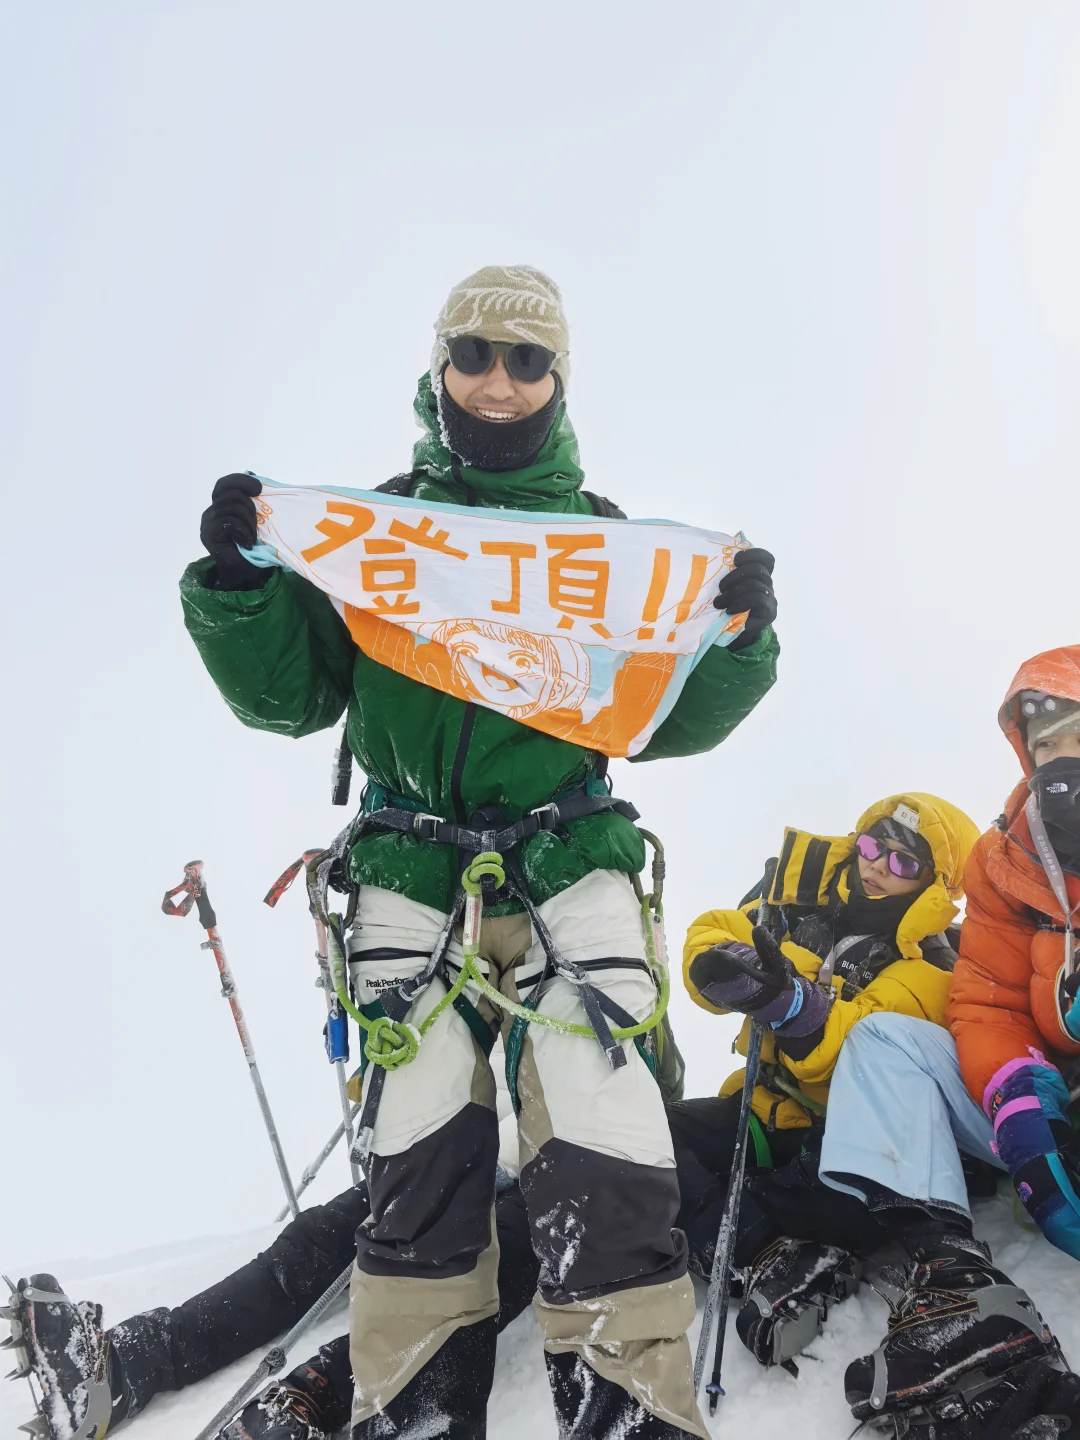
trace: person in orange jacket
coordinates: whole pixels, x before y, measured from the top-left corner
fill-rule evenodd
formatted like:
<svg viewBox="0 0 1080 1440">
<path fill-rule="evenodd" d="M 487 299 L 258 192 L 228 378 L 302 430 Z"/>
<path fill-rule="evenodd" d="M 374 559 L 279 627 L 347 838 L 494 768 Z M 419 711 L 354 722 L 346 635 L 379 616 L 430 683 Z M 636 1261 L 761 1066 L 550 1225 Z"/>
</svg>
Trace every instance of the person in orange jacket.
<svg viewBox="0 0 1080 1440">
<path fill-rule="evenodd" d="M 1028 1212 L 1053 1244 L 1080 1260 L 1080 1059 L 1080 999 L 1074 925 L 1080 905 L 1080 645 L 1049 650 L 1025 662 L 1011 683 L 998 722 L 1020 759 L 1025 776 L 1013 791 L 998 822 L 977 842 L 965 870 L 967 909 L 948 1013 L 964 1083 L 994 1125 L 994 1144 Z"/>
</svg>

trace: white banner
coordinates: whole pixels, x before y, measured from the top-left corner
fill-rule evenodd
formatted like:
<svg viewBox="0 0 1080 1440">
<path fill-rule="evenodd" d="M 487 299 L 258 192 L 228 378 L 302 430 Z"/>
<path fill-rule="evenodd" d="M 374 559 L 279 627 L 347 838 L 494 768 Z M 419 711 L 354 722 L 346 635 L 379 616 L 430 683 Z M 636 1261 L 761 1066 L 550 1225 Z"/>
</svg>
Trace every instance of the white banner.
<svg viewBox="0 0 1080 1440">
<path fill-rule="evenodd" d="M 285 486 L 265 479 L 257 502 L 260 546 L 245 554 L 262 564 L 282 564 L 330 595 L 360 649 L 380 663 L 435 688 L 505 714 L 527 725 L 614 757 L 636 754 L 671 710 L 689 674 L 709 646 L 734 640 L 746 619 L 716 610 L 711 602 L 738 549 L 749 546 L 741 532 L 733 536 L 658 520 L 618 520 L 448 505 L 358 490 Z"/>
</svg>

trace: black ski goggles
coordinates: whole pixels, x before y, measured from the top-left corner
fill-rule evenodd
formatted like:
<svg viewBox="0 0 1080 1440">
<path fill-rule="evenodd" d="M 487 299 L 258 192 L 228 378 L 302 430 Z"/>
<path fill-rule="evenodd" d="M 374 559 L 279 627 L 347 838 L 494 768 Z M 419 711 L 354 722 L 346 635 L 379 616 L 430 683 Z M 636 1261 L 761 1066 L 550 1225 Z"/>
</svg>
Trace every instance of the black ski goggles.
<svg viewBox="0 0 1080 1440">
<path fill-rule="evenodd" d="M 507 370 L 512 379 L 520 383 L 531 384 L 539 382 L 550 373 L 557 360 L 564 357 L 568 352 L 554 352 L 538 344 L 527 342 L 516 343 L 492 342 L 478 336 L 460 336 L 450 339 L 442 337 L 453 368 L 462 374 L 473 377 L 487 373 L 493 366 L 498 353 L 502 353 Z"/>
</svg>

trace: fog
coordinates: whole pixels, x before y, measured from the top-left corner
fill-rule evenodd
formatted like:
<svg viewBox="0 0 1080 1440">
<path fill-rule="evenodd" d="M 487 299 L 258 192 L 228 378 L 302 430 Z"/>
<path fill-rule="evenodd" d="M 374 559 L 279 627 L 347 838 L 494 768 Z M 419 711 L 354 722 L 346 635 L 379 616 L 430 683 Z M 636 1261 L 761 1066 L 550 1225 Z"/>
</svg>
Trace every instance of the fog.
<svg viewBox="0 0 1080 1440">
<path fill-rule="evenodd" d="M 165 919 L 158 907 L 190 858 L 202 858 L 268 1091 L 295 1172 L 335 1126 L 336 1091 L 322 1052 L 310 921 L 299 893 L 271 912 L 259 901 L 285 863 L 335 834 L 343 815 L 329 806 L 330 732 L 297 743 L 242 728 L 218 696 L 183 629 L 177 587 L 215 478 L 247 467 L 290 484 L 374 485 L 409 465 L 414 388 L 430 352 L 431 325 L 450 284 L 484 263 L 533 263 L 557 278 L 572 326 L 570 404 L 589 485 L 629 510 L 746 534 L 775 553 L 781 656 L 777 687 L 715 753 L 651 766 L 612 765 L 615 785 L 668 844 L 670 948 L 698 910 L 739 900 L 790 823 L 844 834 L 870 802 L 905 787 L 939 793 L 988 826 L 1019 773 L 994 717 L 1009 678 L 1030 652 L 1077 640 L 1076 500 L 1080 310 L 1080 10 L 1066 0 L 903 0 L 535 7 L 101 4 L 0 3 L 0 122 L 3 174 L 0 474 L 4 483 L 3 1081 L 0 1090 L 0 1263 L 17 1269 L 263 1224 L 278 1207 L 277 1178 L 231 1022 L 196 920 Z M 673 1022 L 691 1062 L 688 1093 L 709 1093 L 729 1071 L 730 1027 L 695 1011 L 677 985 Z M 347 1183 L 345 1159 L 334 1157 L 320 1195 Z"/>
</svg>

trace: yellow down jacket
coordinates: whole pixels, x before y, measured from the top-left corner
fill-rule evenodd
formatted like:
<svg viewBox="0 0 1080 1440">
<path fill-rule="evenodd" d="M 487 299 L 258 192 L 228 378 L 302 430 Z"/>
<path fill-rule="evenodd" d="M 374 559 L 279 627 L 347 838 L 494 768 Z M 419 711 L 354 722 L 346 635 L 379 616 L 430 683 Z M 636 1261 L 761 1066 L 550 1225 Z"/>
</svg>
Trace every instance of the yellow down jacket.
<svg viewBox="0 0 1080 1440">
<path fill-rule="evenodd" d="M 882 969 L 853 999 L 841 999 L 842 976 L 832 978 L 834 997 L 820 1044 L 804 1058 L 797 1061 L 778 1053 L 773 1034 L 767 1030 L 762 1045 L 762 1079 L 753 1098 L 753 1112 L 770 1127 L 789 1129 L 810 1125 L 812 1114 L 824 1112 L 831 1075 L 845 1036 L 860 1018 L 876 1011 L 894 1011 L 944 1025 L 952 973 L 923 958 L 921 942 L 945 930 L 958 913 L 964 864 L 979 834 L 974 822 L 958 808 L 930 794 L 910 792 L 886 798 L 866 810 L 853 834 L 846 837 L 819 836 L 788 827 L 769 898 L 772 905 L 825 908 L 833 895 L 845 904 L 850 894 L 846 872 L 853 853 L 854 838 L 903 804 L 920 814 L 919 834 L 930 844 L 936 874 L 932 884 L 916 895 L 897 928 L 896 943 L 902 957 Z M 714 1014 L 728 1013 L 707 1001 L 689 980 L 690 963 L 701 952 L 728 941 L 752 942 L 753 919 L 759 902 L 755 899 L 742 909 L 707 911 L 690 925 L 684 950 L 684 981 L 693 1001 Z M 823 960 L 785 935 L 781 948 L 802 976 L 815 980 Z M 743 1071 L 737 1071 L 720 1087 L 721 1095 L 741 1089 Z M 736 1043 L 736 1051 L 745 1056 L 750 1028 L 746 1021 Z"/>
</svg>

